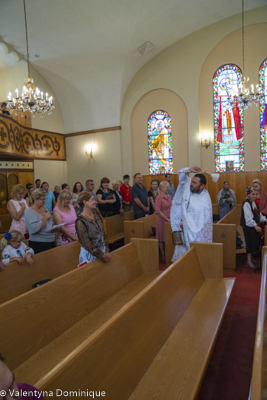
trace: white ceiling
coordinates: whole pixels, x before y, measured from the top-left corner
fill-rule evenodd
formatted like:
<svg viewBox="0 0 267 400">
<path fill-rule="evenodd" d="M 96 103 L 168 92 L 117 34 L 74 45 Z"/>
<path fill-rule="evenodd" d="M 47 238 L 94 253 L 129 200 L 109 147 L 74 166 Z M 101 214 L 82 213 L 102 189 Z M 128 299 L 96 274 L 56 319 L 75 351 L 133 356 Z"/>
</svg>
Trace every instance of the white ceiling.
<svg viewBox="0 0 267 400">
<path fill-rule="evenodd" d="M 65 133 L 120 125 L 120 108 L 124 93 L 132 78 L 141 67 L 162 50 L 176 41 L 197 30 L 223 19 L 241 12 L 241 0 L 89 0 L 26 0 L 30 57 L 31 62 L 41 75 L 46 79 L 53 89 L 60 104 L 64 121 Z M 9 67 L 17 62 L 16 53 L 25 58 L 26 49 L 23 4 L 23 0 L 0 0 L 0 41 L 7 45 L 9 50 L 0 44 L 0 69 Z M 267 0 L 245 0 L 245 11 L 267 4 Z M 155 47 L 146 56 L 142 56 L 136 49 L 149 40 Z M 39 54 L 41 58 L 35 59 L 34 54 Z"/>
</svg>

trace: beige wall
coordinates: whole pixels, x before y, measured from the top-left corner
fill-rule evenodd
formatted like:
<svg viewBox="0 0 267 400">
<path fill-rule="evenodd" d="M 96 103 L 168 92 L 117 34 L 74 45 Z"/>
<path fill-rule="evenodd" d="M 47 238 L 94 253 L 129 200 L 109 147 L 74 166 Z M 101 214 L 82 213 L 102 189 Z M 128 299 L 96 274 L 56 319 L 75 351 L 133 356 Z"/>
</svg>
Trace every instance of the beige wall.
<svg viewBox="0 0 267 400">
<path fill-rule="evenodd" d="M 36 86 L 45 93 L 48 92 L 51 97 L 52 95 L 55 108 L 51 115 L 44 114 L 44 116 L 42 119 L 39 115 L 32 119 L 32 127 L 36 129 L 41 129 L 54 132 L 60 133 L 64 133 L 64 128 L 62 116 L 60 107 L 58 102 L 52 89 L 44 78 L 31 66 L 30 68 L 30 72 Z M 24 81 L 28 75 L 27 64 L 25 61 L 21 61 L 19 64 L 13 67 L 4 69 L 0 71 L 0 101 L 6 100 L 9 92 L 11 92 L 14 97 L 15 94 L 15 89 L 18 89 L 20 94 L 23 87 Z"/>
<path fill-rule="evenodd" d="M 233 62 L 232 58 L 240 62 L 241 58 L 241 35 L 238 40 L 238 31 L 234 32 L 241 26 L 241 14 L 232 17 L 206 27 L 176 42 L 147 63 L 135 76 L 128 87 L 123 100 L 121 111 L 121 123 L 122 171 L 129 171 L 136 162 L 129 157 L 129 149 L 131 145 L 131 116 L 135 106 L 142 97 L 155 89 L 164 88 L 177 94 L 184 103 L 188 114 L 188 159 L 189 165 L 197 165 L 203 163 L 214 170 L 214 148 L 200 150 L 199 137 L 200 129 L 204 129 L 206 123 L 210 123 L 210 116 L 202 117 L 202 110 L 200 103 L 212 98 L 212 87 L 211 83 L 214 72 L 224 62 Z M 265 55 L 261 60 L 267 57 L 266 47 L 263 39 L 267 35 L 258 36 L 258 24 L 263 25 L 264 32 L 267 22 L 267 7 L 266 6 L 245 13 L 245 25 L 249 27 L 245 30 L 250 32 L 255 30 L 254 40 L 246 36 L 245 41 L 247 54 L 246 60 L 251 58 L 249 70 L 251 80 L 256 81 L 259 65 L 258 61 L 265 49 Z M 225 54 L 224 61 L 220 63 L 211 71 L 203 71 L 202 68 L 210 54 L 221 46 L 221 41 L 225 41 L 224 48 Z M 248 159 L 246 167 L 250 170 L 259 169 L 259 152 L 249 157 L 248 153 L 251 142 L 258 148 L 258 138 L 256 143 L 251 135 L 246 142 Z M 251 121 L 247 128 L 251 133 L 259 128 L 254 116 L 251 120 L 249 110 L 244 118 Z M 200 97 L 199 91 L 203 91 L 200 80 L 204 79 L 208 82 L 208 86 L 204 87 L 205 95 Z M 254 57 L 261 47 L 261 55 Z M 207 104 L 212 113 L 212 104 Z M 140 160 L 143 166 L 143 155 Z M 233 33 L 232 39 L 227 38 Z M 247 41 L 249 49 L 247 51 Z"/>
<path fill-rule="evenodd" d="M 96 191 L 99 187 L 101 178 L 106 176 L 111 180 L 109 181 L 122 179 L 121 158 L 120 135 L 120 131 L 110 131 L 78 136 L 68 137 L 66 135 L 66 141 L 67 163 L 68 167 L 67 172 L 67 183 L 70 185 L 71 189 L 76 181 L 80 181 L 84 186 L 86 179 L 93 179 L 96 184 Z M 93 158 L 87 157 L 85 147 L 88 147 L 89 153 L 93 148 Z"/>
<path fill-rule="evenodd" d="M 49 190 L 53 192 L 54 190 L 54 186 L 59 185 L 63 183 L 67 183 L 67 161 L 41 160 L 34 160 L 34 181 L 39 178 L 43 182 L 45 181 L 49 183 Z"/>
<path fill-rule="evenodd" d="M 174 168 L 174 172 L 186 165 L 188 165 L 188 146 L 187 123 L 187 111 L 185 105 L 179 96 L 170 90 L 162 89 L 154 90 L 144 95 L 135 106 L 131 115 L 131 141 L 132 169 L 133 173 L 140 172 L 145 175 L 149 175 L 148 158 L 148 147 L 147 124 L 147 120 L 151 113 L 157 110 L 163 110 L 168 112 L 171 118 L 172 124 L 173 150 Z"/>
<path fill-rule="evenodd" d="M 201 71 L 199 89 L 199 116 L 200 132 L 206 131 L 210 132 L 212 139 L 212 145 L 207 149 L 201 148 L 201 164 L 204 170 L 215 171 L 214 150 L 214 145 L 213 112 L 212 79 L 215 72 L 222 64 L 231 63 L 238 65 L 242 71 L 241 34 L 241 30 L 237 30 L 220 41 L 207 57 Z M 245 30 L 245 75 L 250 77 L 249 84 L 254 83 L 255 86 L 258 82 L 258 71 L 261 64 L 267 56 L 267 48 L 259 38 L 267 38 L 267 24 L 258 24 L 249 26 Z M 260 170 L 260 136 L 259 107 L 252 106 L 248 108 L 244 113 L 245 154 L 245 171 L 255 171 Z"/>
</svg>

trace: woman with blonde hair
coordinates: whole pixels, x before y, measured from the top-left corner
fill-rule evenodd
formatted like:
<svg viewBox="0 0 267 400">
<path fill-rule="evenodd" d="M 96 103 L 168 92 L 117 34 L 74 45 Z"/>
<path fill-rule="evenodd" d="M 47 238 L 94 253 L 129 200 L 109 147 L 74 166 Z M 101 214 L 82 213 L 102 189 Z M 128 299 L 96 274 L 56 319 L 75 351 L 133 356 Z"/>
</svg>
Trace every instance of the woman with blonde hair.
<svg viewBox="0 0 267 400">
<path fill-rule="evenodd" d="M 34 201 L 33 205 L 25 211 L 25 219 L 29 232 L 29 246 L 34 249 L 35 254 L 56 247 L 55 238 L 53 231 L 52 220 L 52 216 L 47 207 L 44 206 L 46 200 L 46 196 L 47 192 L 43 189 L 37 189 L 32 192 L 32 197 Z"/>
<path fill-rule="evenodd" d="M 81 248 L 79 259 L 79 264 L 88 263 L 92 261 L 97 259 L 101 259 L 106 262 L 109 262 L 111 260 L 111 256 L 109 252 L 107 237 L 103 227 L 102 218 L 95 212 L 96 208 L 96 201 L 93 196 L 91 192 L 81 192 L 78 197 L 78 203 L 82 210 L 81 214 L 77 218 L 75 225 L 78 237 L 82 247 Z"/>
<path fill-rule="evenodd" d="M 172 200 L 169 194 L 168 196 L 169 187 L 169 183 L 166 181 L 162 181 L 159 186 L 160 194 L 156 198 L 155 204 L 156 220 L 156 237 L 159 242 L 159 247 L 161 255 L 163 261 L 165 261 L 165 254 L 164 247 L 165 237 L 164 226 L 165 222 L 170 222 L 170 212 L 172 204 Z"/>
<path fill-rule="evenodd" d="M 113 215 L 118 215 L 116 214 L 124 213 L 122 196 L 119 190 L 120 186 L 120 181 L 118 181 L 116 180 L 112 182 L 112 189 L 115 195 L 116 201 L 113 205 Z"/>
<path fill-rule="evenodd" d="M 253 182 L 253 187 L 257 190 L 257 194 L 256 203 L 259 209 L 262 214 L 267 215 L 267 193 L 264 191 L 262 183 L 259 179 L 254 179 Z"/>
<path fill-rule="evenodd" d="M 11 232 L 5 233 L 4 238 L 2 238 L 0 242 L 0 246 L 2 251 L 1 260 L 3 264 L 7 264 L 16 261 L 21 265 L 25 257 L 27 263 L 31 266 L 33 265 L 33 260 L 32 258 L 34 254 L 34 250 L 21 241 L 24 240 L 24 236 L 21 232 L 14 230 L 9 231 Z"/>
<path fill-rule="evenodd" d="M 64 223 L 64 225 L 56 231 L 56 239 L 57 247 L 74 241 L 78 241 L 76 233 L 75 224 L 76 218 L 76 213 L 73 205 L 71 204 L 72 196 L 71 192 L 67 190 L 62 190 L 59 195 L 57 200 L 57 204 L 53 211 L 53 218 L 55 225 L 58 225 Z"/>
<path fill-rule="evenodd" d="M 16 230 L 20 232 L 26 237 L 28 236 L 28 230 L 25 221 L 24 215 L 25 211 L 28 207 L 26 200 L 24 198 L 25 191 L 25 187 L 21 184 L 17 184 L 12 187 L 11 192 L 11 200 L 9 200 L 7 204 L 7 208 L 12 218 L 12 222 L 11 225 L 10 230 Z"/>
</svg>

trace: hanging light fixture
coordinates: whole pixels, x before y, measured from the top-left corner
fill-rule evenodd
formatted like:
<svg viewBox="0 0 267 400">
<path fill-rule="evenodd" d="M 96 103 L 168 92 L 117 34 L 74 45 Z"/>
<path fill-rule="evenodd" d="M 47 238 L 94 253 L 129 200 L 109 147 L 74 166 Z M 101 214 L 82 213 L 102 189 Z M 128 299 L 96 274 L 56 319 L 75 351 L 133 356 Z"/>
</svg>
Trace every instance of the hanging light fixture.
<svg viewBox="0 0 267 400">
<path fill-rule="evenodd" d="M 243 77 L 242 81 L 238 85 L 238 89 L 235 93 L 229 94 L 228 100 L 233 104 L 237 103 L 245 110 L 254 103 L 257 107 L 263 93 L 258 84 L 254 87 L 251 83 L 250 89 L 246 87 L 246 83 L 249 81 L 249 77 L 245 78 L 245 62 L 244 39 L 244 0 L 242 0 L 242 49 L 243 71 Z"/>
<path fill-rule="evenodd" d="M 28 76 L 25 80 L 21 95 L 19 95 L 18 89 L 15 90 L 16 96 L 12 98 L 11 92 L 9 92 L 8 97 L 8 106 L 12 114 L 13 110 L 15 113 L 20 112 L 30 111 L 35 118 L 35 114 L 40 114 L 42 119 L 43 115 L 46 111 L 49 116 L 52 112 L 52 109 L 54 109 L 53 100 L 52 96 L 49 97 L 48 93 L 45 94 L 36 87 L 33 80 L 30 76 L 29 52 L 28 41 L 27 21 L 26 14 L 26 7 L 25 0 L 23 0 L 24 6 L 24 14 L 25 24 L 26 40 L 27 52 L 26 57 L 28 69 Z"/>
</svg>

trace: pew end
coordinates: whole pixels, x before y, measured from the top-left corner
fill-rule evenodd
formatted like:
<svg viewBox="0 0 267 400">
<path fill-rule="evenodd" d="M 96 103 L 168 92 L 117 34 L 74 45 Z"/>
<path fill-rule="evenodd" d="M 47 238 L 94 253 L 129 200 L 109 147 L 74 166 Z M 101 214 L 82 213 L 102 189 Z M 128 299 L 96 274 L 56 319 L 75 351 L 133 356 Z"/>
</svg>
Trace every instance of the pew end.
<svg viewBox="0 0 267 400">
<path fill-rule="evenodd" d="M 255 340 L 253 362 L 252 374 L 249 398 L 249 400 L 261 400 L 267 398 L 267 365 L 266 328 L 267 324 L 266 315 L 266 311 L 267 271 L 267 248 L 265 245 L 262 249 L 262 268 L 261 287 L 260 292 L 258 314 L 256 330 L 255 336 Z"/>
<path fill-rule="evenodd" d="M 212 243 L 190 242 L 190 248 L 193 247 L 195 248 L 202 271 L 203 275 L 205 279 L 218 279 L 223 278 L 223 245 L 219 243 Z"/>
<path fill-rule="evenodd" d="M 134 243 L 144 272 L 145 273 L 157 271 L 159 270 L 159 252 L 158 241 L 155 239 L 141 239 L 131 238 L 131 243 Z"/>
</svg>

